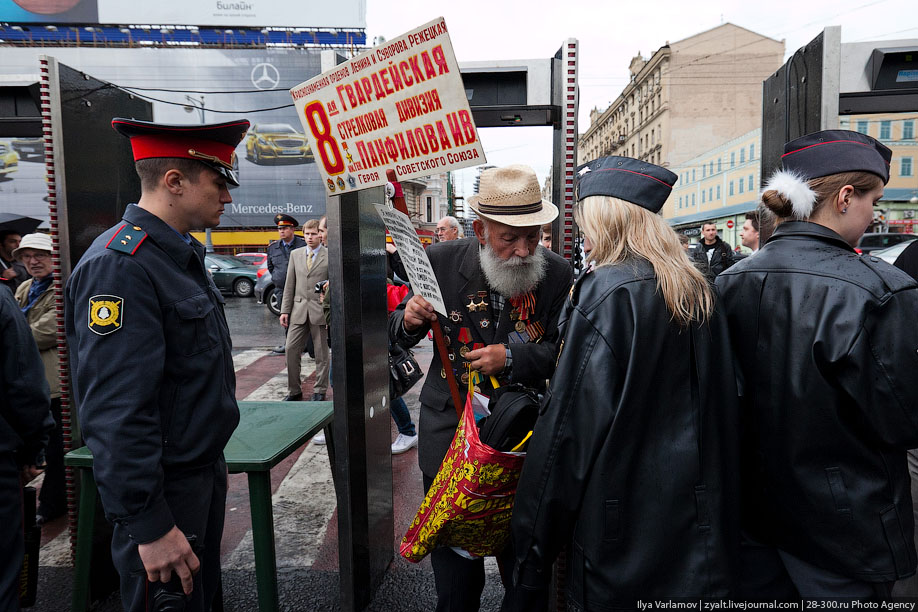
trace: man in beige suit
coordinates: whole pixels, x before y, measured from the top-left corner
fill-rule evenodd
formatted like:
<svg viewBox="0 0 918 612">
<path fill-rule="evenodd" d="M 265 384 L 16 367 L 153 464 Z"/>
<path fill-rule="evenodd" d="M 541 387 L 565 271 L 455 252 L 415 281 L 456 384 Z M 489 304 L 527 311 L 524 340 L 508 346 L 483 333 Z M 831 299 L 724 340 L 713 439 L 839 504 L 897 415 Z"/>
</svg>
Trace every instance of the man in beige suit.
<svg viewBox="0 0 918 612">
<path fill-rule="evenodd" d="M 315 290 L 316 284 L 328 280 L 328 262 L 327 249 L 322 246 L 318 220 L 312 219 L 305 224 L 303 233 L 307 246 L 291 252 L 281 309 L 280 324 L 288 329 L 286 341 L 286 361 L 288 373 L 288 393 L 283 401 L 297 401 L 303 399 L 300 378 L 302 353 L 307 339 L 307 334 L 311 334 L 315 350 L 316 376 L 312 401 L 324 401 L 329 379 L 329 355 L 326 326 L 320 296 Z"/>
</svg>

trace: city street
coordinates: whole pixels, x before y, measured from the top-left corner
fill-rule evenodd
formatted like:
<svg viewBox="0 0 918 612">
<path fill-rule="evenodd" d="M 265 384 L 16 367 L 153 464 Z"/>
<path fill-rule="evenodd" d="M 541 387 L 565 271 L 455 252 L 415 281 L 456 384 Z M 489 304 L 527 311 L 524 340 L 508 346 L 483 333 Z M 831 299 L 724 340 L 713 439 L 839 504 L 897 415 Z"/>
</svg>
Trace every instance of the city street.
<svg viewBox="0 0 918 612">
<path fill-rule="evenodd" d="M 308 443 L 272 470 L 272 484 L 279 591 L 282 611 L 302 612 L 339 610 L 338 601 L 336 500 L 325 446 Z M 394 513 L 395 521 L 392 564 L 369 610 L 381 612 L 392 610 L 425 612 L 434 609 L 436 601 L 432 570 L 428 558 L 416 566 L 398 556 L 398 544 L 422 500 L 421 475 L 417 465 L 417 450 L 392 457 Z M 269 400 L 282 398 L 286 389 L 285 357 L 271 354 L 269 349 L 283 341 L 283 333 L 274 315 L 252 298 L 227 297 L 225 308 L 234 343 L 238 400 Z M 222 553 L 225 610 L 229 612 L 249 612 L 257 610 L 256 589 L 247 481 L 244 474 L 230 475 Z M 37 612 L 65 612 L 70 610 L 71 585 L 70 536 L 66 516 L 44 526 L 40 556 L 38 603 L 31 609 Z M 503 592 L 495 562 L 487 562 L 488 580 L 482 599 L 482 611 L 498 610 Z M 303 356 L 304 395 L 311 395 L 316 362 Z M 415 423 L 418 418 L 418 395 L 423 385 L 422 379 L 405 397 Z M 425 339 L 415 351 L 418 362 L 426 370 L 432 356 L 431 344 Z M 93 609 L 99 612 L 121 611 L 119 596 L 114 593 Z M 393 423 L 392 440 L 398 435 Z"/>
</svg>

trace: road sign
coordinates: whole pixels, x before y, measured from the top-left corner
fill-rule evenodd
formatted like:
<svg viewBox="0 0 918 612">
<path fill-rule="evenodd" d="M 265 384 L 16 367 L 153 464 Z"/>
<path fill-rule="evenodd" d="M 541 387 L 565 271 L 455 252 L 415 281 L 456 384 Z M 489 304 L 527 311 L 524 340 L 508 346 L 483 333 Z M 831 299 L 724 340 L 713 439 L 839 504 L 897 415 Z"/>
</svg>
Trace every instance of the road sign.
<svg viewBox="0 0 918 612">
<path fill-rule="evenodd" d="M 726 226 L 728 229 L 732 229 L 734 226 L 734 221 L 732 220 L 727 220 L 726 222 Z"/>
<path fill-rule="evenodd" d="M 398 180 L 433 175 L 449 170 L 486 163 L 484 152 L 479 140 L 445 22 L 441 17 L 355 57 L 322 74 L 291 89 L 298 116 L 302 122 L 328 194 L 332 195 L 387 184 L 386 169 L 394 169 Z"/>
</svg>

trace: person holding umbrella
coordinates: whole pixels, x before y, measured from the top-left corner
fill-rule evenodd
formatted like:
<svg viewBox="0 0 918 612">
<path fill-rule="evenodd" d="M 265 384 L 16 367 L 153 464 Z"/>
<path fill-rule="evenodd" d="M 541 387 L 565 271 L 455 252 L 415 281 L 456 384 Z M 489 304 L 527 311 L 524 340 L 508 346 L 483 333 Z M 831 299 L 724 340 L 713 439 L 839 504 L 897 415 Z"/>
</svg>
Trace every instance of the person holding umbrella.
<svg viewBox="0 0 918 612">
<path fill-rule="evenodd" d="M 1 213 L 0 218 L 0 284 L 7 286 L 14 292 L 26 280 L 30 277 L 25 267 L 13 257 L 13 251 L 18 248 L 22 237 L 34 231 L 41 222 L 40 220 L 11 213 Z"/>
</svg>

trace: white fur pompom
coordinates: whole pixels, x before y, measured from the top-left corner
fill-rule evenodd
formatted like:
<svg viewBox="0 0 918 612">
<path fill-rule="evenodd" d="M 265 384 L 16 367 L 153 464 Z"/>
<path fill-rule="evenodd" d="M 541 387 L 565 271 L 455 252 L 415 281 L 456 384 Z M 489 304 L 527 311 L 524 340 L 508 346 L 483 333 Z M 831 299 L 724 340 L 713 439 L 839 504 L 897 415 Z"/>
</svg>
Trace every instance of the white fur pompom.
<svg viewBox="0 0 918 612">
<path fill-rule="evenodd" d="M 792 204 L 794 218 L 801 220 L 807 219 L 811 215 L 816 202 L 817 195 L 809 186 L 805 178 L 794 172 L 779 170 L 774 173 L 765 186 L 763 191 L 775 190 Z"/>
</svg>

